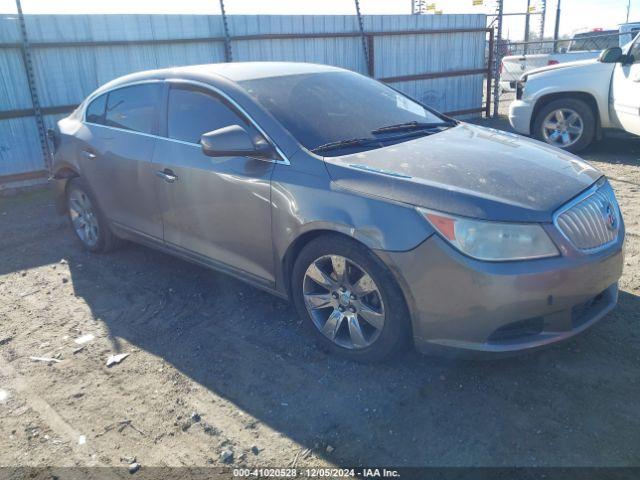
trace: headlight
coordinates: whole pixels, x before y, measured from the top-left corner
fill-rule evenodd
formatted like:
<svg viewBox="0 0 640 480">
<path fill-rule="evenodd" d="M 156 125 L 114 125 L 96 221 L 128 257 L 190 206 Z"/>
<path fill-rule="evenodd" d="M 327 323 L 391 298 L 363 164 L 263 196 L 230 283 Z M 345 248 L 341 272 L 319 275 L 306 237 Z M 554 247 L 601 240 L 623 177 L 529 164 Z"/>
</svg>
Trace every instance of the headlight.
<svg viewBox="0 0 640 480">
<path fill-rule="evenodd" d="M 417 209 L 433 227 L 439 232 L 441 236 L 461 252 L 476 259 L 490 261 L 502 261 L 532 259 L 556 256 L 560 253 L 540 224 L 524 224 L 484 221 L 450 215 L 419 208 Z"/>
</svg>

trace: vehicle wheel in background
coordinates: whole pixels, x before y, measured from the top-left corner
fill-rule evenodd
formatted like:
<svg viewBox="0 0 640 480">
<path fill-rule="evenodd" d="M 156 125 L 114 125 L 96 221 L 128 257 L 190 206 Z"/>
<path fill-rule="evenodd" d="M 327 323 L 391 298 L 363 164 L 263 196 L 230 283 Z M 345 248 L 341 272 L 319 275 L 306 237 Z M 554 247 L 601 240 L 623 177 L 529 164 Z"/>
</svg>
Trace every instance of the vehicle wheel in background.
<svg viewBox="0 0 640 480">
<path fill-rule="evenodd" d="M 355 241 L 336 235 L 326 235 L 313 240 L 302 249 L 295 262 L 292 275 L 292 294 L 297 311 L 304 320 L 306 328 L 322 347 L 354 360 L 366 362 L 375 362 L 388 359 L 401 351 L 408 343 L 410 336 L 410 318 L 401 289 L 384 264 L 368 249 Z"/>
<path fill-rule="evenodd" d="M 533 133 L 536 138 L 549 144 L 571 152 L 578 152 L 588 147 L 594 141 L 596 130 L 596 117 L 588 104 L 581 100 L 573 98 L 555 100 L 544 106 L 538 111 L 534 120 Z"/>
<path fill-rule="evenodd" d="M 66 188 L 67 200 L 67 209 L 71 225 L 77 237 L 85 248 L 91 252 L 104 253 L 112 250 L 120 244 L 121 240 L 112 233 L 106 220 L 100 211 L 97 203 L 86 184 L 82 179 L 78 177 L 70 180 Z"/>
</svg>

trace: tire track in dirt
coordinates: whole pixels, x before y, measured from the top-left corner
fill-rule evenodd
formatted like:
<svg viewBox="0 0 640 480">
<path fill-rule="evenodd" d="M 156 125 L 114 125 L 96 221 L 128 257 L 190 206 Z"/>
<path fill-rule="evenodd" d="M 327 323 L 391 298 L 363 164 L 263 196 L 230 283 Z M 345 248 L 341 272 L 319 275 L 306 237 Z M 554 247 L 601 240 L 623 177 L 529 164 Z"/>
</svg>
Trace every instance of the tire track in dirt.
<svg viewBox="0 0 640 480">
<path fill-rule="evenodd" d="M 38 413 L 41 419 L 58 435 L 67 441 L 75 456 L 76 461 L 89 467 L 100 466 L 104 466 L 97 458 L 94 450 L 89 447 L 86 443 L 79 440 L 83 437 L 87 438 L 71 425 L 60 415 L 58 411 L 47 402 L 42 395 L 35 394 L 33 388 L 23 377 L 19 375 L 5 359 L 0 354 L 0 374 L 6 378 L 10 379 L 7 385 L 12 391 L 22 396 L 28 406 Z"/>
</svg>

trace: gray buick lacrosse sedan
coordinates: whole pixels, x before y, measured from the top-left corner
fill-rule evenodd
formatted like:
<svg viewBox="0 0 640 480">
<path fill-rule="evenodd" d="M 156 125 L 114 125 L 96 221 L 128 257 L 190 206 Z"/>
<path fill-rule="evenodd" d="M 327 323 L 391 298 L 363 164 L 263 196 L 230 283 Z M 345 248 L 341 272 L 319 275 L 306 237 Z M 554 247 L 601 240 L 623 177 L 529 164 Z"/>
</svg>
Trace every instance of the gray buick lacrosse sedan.
<svg viewBox="0 0 640 480">
<path fill-rule="evenodd" d="M 108 252 L 124 239 L 140 242 L 239 278 L 279 296 L 291 299 L 312 336 L 326 348 L 361 361 L 383 360 L 413 343 L 419 351 L 508 352 L 528 350 L 571 337 L 595 323 L 615 307 L 623 261 L 624 224 L 612 189 L 602 173 L 575 156 L 534 140 L 453 120 L 372 79 L 340 68 L 310 64 L 261 62 L 206 65 L 140 72 L 111 81 L 93 93 L 50 133 L 55 147 L 54 174 L 59 211 L 69 215 L 73 230 L 85 248 L 93 252 Z"/>
</svg>

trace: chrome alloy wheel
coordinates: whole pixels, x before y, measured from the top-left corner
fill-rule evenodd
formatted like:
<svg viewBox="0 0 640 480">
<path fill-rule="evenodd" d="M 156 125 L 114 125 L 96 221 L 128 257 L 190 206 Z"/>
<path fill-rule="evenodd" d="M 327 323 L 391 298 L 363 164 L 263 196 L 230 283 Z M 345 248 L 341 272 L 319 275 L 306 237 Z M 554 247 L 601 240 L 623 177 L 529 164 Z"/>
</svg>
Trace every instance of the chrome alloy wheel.
<svg viewBox="0 0 640 480">
<path fill-rule="evenodd" d="M 350 259 L 336 255 L 326 255 L 317 259 L 307 268 L 303 281 L 303 292 L 305 304 L 314 324 L 323 335 L 336 344 L 347 349 L 363 349 L 373 344 L 379 336 L 384 326 L 385 312 L 381 294 L 376 284 L 365 270 Z"/>
<path fill-rule="evenodd" d="M 582 137 L 584 130 L 584 125 L 581 117 L 576 111 L 566 108 L 563 108 L 553 111 L 546 116 L 542 124 L 543 136 L 546 142 L 555 146 L 566 148 L 576 143 Z"/>
<path fill-rule="evenodd" d="M 74 189 L 70 192 L 69 201 L 69 213 L 74 229 L 81 241 L 90 247 L 94 247 L 97 244 L 99 236 L 99 227 L 98 220 L 92 202 L 85 192 Z"/>
</svg>

